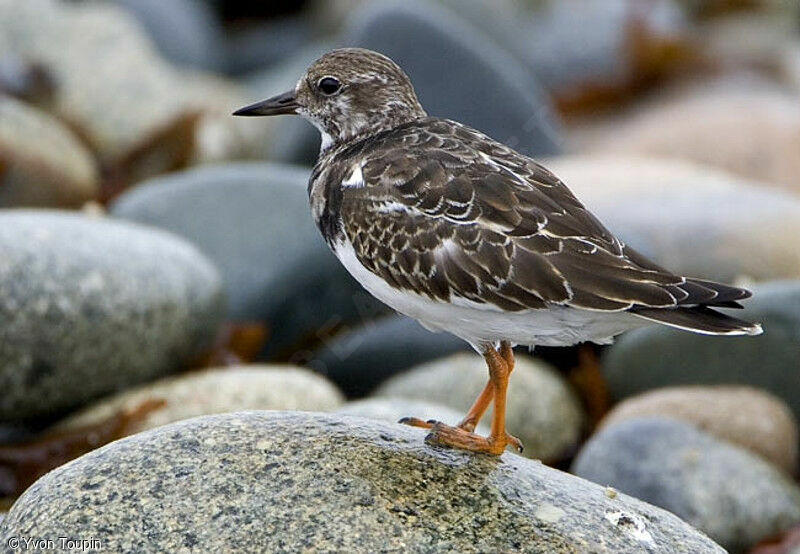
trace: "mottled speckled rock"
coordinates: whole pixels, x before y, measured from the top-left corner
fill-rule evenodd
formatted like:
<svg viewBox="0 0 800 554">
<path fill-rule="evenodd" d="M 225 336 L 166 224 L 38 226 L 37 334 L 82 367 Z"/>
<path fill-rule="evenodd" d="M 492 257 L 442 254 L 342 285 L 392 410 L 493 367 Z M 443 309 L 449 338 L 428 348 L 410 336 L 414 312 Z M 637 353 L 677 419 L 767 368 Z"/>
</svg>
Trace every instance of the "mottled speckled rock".
<svg viewBox="0 0 800 554">
<path fill-rule="evenodd" d="M 620 156 L 570 156 L 546 161 L 545 165 L 563 180 L 592 212 L 617 236 L 661 265 L 681 274 L 729 282 L 743 275 L 759 280 L 800 277 L 800 197 L 736 178 L 724 173 L 687 162 Z"/>
<path fill-rule="evenodd" d="M 0 94 L 0 207 L 36 206 L 79 206 L 84 202 L 98 195 L 98 178 L 97 169 L 89 151 L 80 143 L 76 136 L 54 118 L 30 105 Z"/>
<path fill-rule="evenodd" d="M 566 383 L 552 368 L 537 360 L 517 354 L 515 368 L 510 379 L 507 400 L 506 422 L 508 431 L 523 442 L 525 455 L 541 459 L 548 463 L 557 461 L 571 453 L 580 438 L 584 417 L 584 413 L 576 396 Z M 455 355 L 418 366 L 389 380 L 376 390 L 376 396 L 396 396 L 422 399 L 447 405 L 464 414 L 469 408 L 488 380 L 488 372 L 484 359 L 475 352 Z M 490 409 L 484 416 L 484 421 L 489 421 L 491 414 Z"/>
<path fill-rule="evenodd" d="M 119 197 L 111 208 L 112 215 L 169 230 L 192 242 L 220 267 L 225 282 L 229 317 L 234 319 L 264 321 L 270 326 L 270 340 L 265 354 L 273 354 L 296 343 L 299 339 L 325 327 L 358 321 L 384 309 L 347 272 L 326 245 L 314 223 L 309 209 L 306 189 L 308 169 L 280 164 L 243 162 L 198 168 L 159 177 L 143 183 Z"/>
<path fill-rule="evenodd" d="M 341 393 L 329 382 L 320 376 L 308 370 L 288 365 L 252 365 L 204 370 L 167 378 L 103 399 L 59 423 L 54 430 L 61 430 L 97 423 L 110 417 L 121 410 L 132 411 L 143 402 L 153 399 L 165 400 L 165 406 L 149 412 L 143 419 L 135 422 L 125 429 L 127 434 L 132 434 L 181 420 L 198 416 L 244 410 L 282 410 L 329 411 L 337 408 L 344 402 Z"/>
<path fill-rule="evenodd" d="M 422 105 L 430 115 L 451 118 L 471 126 L 527 155 L 553 155 L 561 150 L 560 126 L 549 98 L 529 70 L 511 54 L 499 47 L 478 29 L 448 10 L 431 2 L 404 0 L 369 4 L 353 15 L 352 23 L 343 36 L 343 44 L 376 50 L 392 58 L 409 76 Z"/>
<path fill-rule="evenodd" d="M 120 440 L 59 468 L 37 481 L 16 503 L 0 526 L 3 543 L 11 536 L 67 536 L 99 538 L 107 551 L 293 552 L 298 551 L 377 552 L 546 552 L 555 554 L 581 552 L 723 553 L 720 547 L 670 513 L 518 456 L 507 454 L 498 459 L 426 446 L 412 429 L 357 418 L 285 412 L 244 412 L 188 420 Z"/>
<path fill-rule="evenodd" d="M 763 323 L 764 333 L 756 337 L 722 337 L 704 336 L 656 326 L 632 331 L 622 335 L 607 352 L 602 362 L 602 369 L 613 397 L 620 399 L 651 389 L 667 386 L 691 384 L 738 384 L 749 385 L 764 389 L 783 399 L 792 409 L 796 418 L 800 419 L 800 356 L 798 352 L 798 338 L 800 334 L 800 281 L 779 281 L 751 286 L 754 296 L 744 302 L 745 310 L 735 310 L 735 316 Z"/>
<path fill-rule="evenodd" d="M 373 397 L 349 402 L 336 410 L 336 413 L 391 422 L 399 425 L 398 421 L 403 417 L 414 416 L 426 421 L 432 419 L 452 425 L 457 424 L 465 415 L 443 404 L 400 397 Z M 489 435 L 489 427 L 482 422 L 476 429 L 476 434 Z M 428 433 L 426 429 L 418 429 L 422 436 Z"/>
<path fill-rule="evenodd" d="M 798 458 L 798 430 L 797 421 L 788 405 L 778 398 L 762 390 L 751 387 L 730 385 L 667 387 L 632 397 L 618 404 L 602 421 L 601 425 L 606 426 L 621 421 L 649 416 L 671 417 L 690 423 L 716 437 L 734 443 L 760 455 L 792 476 L 796 473 Z"/>
<path fill-rule="evenodd" d="M 383 382 L 394 375 L 417 364 L 442 357 L 457 351 L 472 351 L 466 342 L 448 333 L 434 333 L 424 328 L 414 320 L 397 313 L 366 322 L 360 326 L 344 331 L 325 340 L 321 346 L 298 361 L 329 377 L 350 397 L 360 397 L 372 391 Z M 416 394 L 406 395 L 416 399 Z"/>
<path fill-rule="evenodd" d="M 671 419 L 643 418 L 618 423 L 602 428 L 581 450 L 572 467 L 572 473 L 597 483 L 612 486 L 621 491 L 671 511 L 708 535 L 732 552 L 741 552 L 758 542 L 800 522 L 800 490 L 787 476 L 763 459 L 724 441 L 720 441 L 688 424 Z"/>
<path fill-rule="evenodd" d="M 143 382 L 180 368 L 205 348 L 216 333 L 221 317 L 221 281 L 215 267 L 189 244 L 172 235 L 140 226 L 64 212 L 21 210 L 0 211 L 0 359 L 0 420 L 23 418 L 67 409 L 131 384 Z"/>
</svg>

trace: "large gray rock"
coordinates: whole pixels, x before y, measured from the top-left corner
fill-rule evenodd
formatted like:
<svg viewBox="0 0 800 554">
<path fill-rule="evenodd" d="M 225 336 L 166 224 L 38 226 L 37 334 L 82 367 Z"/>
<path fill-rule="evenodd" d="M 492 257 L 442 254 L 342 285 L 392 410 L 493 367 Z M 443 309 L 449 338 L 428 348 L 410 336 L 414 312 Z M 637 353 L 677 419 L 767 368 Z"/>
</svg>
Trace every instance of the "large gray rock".
<svg viewBox="0 0 800 554">
<path fill-rule="evenodd" d="M 757 280 L 800 277 L 800 198 L 786 192 L 771 190 L 758 184 L 688 162 L 639 157 L 606 155 L 602 156 L 568 156 L 549 160 L 544 164 L 563 180 L 583 203 L 617 236 L 661 265 L 681 274 L 728 282 L 745 275 Z"/>
<path fill-rule="evenodd" d="M 343 42 L 348 45 L 372 49 L 387 55 L 402 67 L 410 77 L 422 105 L 430 115 L 454 119 L 471 126 L 527 155 L 549 155 L 561 151 L 560 127 L 549 99 L 530 72 L 514 57 L 453 12 L 434 3 L 406 0 L 402 2 L 386 2 L 367 6 L 356 13 L 349 29 L 344 33 Z"/>
<path fill-rule="evenodd" d="M 656 326 L 632 331 L 622 336 L 607 352 L 602 362 L 602 369 L 612 396 L 619 399 L 650 389 L 672 385 L 695 384 L 744 384 L 766 389 L 782 399 L 793 409 L 795 417 L 800 418 L 800 357 L 798 353 L 798 338 L 800 334 L 800 281 L 786 281 L 760 284 L 752 287 L 754 297 L 744 302 L 745 310 L 732 310 L 733 315 L 763 323 L 764 333 L 756 337 L 721 337 L 705 336 Z"/>
<path fill-rule="evenodd" d="M 344 402 L 341 393 L 326 379 L 306 369 L 293 366 L 292 365 L 251 365 L 208 369 L 166 378 L 104 398 L 69 416 L 51 429 L 56 432 L 95 425 L 112 417 L 119 412 L 132 413 L 145 402 L 162 400 L 164 404 L 149 411 L 142 418 L 132 422 L 125 429 L 125 434 L 133 434 L 177 421 L 203 415 L 248 410 L 282 410 L 329 411 L 337 408 Z"/>
<path fill-rule="evenodd" d="M 216 263 L 222 272 L 226 287 L 229 317 L 238 320 L 259 320 L 267 322 L 270 328 L 270 340 L 266 354 L 272 354 L 325 327 L 359 320 L 383 309 L 346 271 L 328 248 L 315 226 L 309 210 L 306 189 L 308 171 L 302 168 L 277 164 L 247 162 L 199 168 L 155 178 L 142 184 L 120 197 L 111 207 L 112 215 L 169 230 L 191 241 Z"/>
<path fill-rule="evenodd" d="M 518 354 L 507 393 L 506 422 L 508 431 L 523 442 L 525 455 L 538 458 L 550 463 L 559 461 L 573 452 L 580 438 L 584 422 L 584 412 L 577 397 L 559 374 L 554 369 L 538 360 Z M 389 380 L 375 391 L 376 396 L 395 396 L 421 399 L 446 405 L 465 414 L 488 380 L 488 369 L 483 358 L 474 352 L 454 355 L 418 366 Z M 491 408 L 484 417 L 484 421 L 489 421 L 491 414 Z"/>
<path fill-rule="evenodd" d="M 104 550 L 177 552 L 188 550 L 254 552 L 300 551 L 341 552 L 582 552 L 723 553 L 719 546 L 670 513 L 510 453 L 497 458 L 426 446 L 412 429 L 344 416 L 282 412 L 244 412 L 194 419 L 149 431 L 113 443 L 51 472 L 26 491 L 0 525 L 3 542 L 13 536 L 58 537 L 92 537 L 100 541 Z"/>
<path fill-rule="evenodd" d="M 448 333 L 434 333 L 424 328 L 414 320 L 398 314 L 394 314 L 368 321 L 359 326 L 342 332 L 323 341 L 320 347 L 297 360 L 330 378 L 350 397 L 363 396 L 390 377 L 417 364 L 445 356 L 457 351 L 473 351 L 464 341 Z"/>
<path fill-rule="evenodd" d="M 644 418 L 617 423 L 604 428 L 587 443 L 574 462 L 572 472 L 594 482 L 613 486 L 628 494 L 667 509 L 702 531 L 733 552 L 742 552 L 761 540 L 787 529 L 800 521 L 800 490 L 788 477 L 760 458 L 744 450 L 714 438 L 690 425 L 672 419 Z"/>
<path fill-rule="evenodd" d="M 191 245 L 174 236 L 137 225 L 92 218 L 68 212 L 0 210 L 0 337 L 0 420 L 24 418 L 72 408 L 100 395 L 177 370 L 206 348 L 215 335 L 221 319 L 221 281 L 215 267 Z"/>
</svg>

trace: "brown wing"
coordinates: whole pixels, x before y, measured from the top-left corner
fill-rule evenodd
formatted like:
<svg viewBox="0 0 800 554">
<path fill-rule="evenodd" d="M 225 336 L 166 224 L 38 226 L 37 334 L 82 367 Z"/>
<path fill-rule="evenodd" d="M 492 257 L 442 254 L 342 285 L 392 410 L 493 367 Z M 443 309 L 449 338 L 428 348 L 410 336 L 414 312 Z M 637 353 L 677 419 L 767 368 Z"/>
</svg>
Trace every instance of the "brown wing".
<svg viewBox="0 0 800 554">
<path fill-rule="evenodd" d="M 352 149 L 339 160 L 349 169 L 360 168 L 363 184 L 342 187 L 339 206 L 344 229 L 361 263 L 395 287 L 415 291 L 441 301 L 462 298 L 506 310 L 516 311 L 558 304 L 600 311 L 616 311 L 635 307 L 667 307 L 689 304 L 731 305 L 750 294 L 744 290 L 675 276 L 624 245 L 590 214 L 559 179 L 534 161 L 481 134 L 455 122 L 431 118 L 378 136 L 368 145 Z"/>
</svg>

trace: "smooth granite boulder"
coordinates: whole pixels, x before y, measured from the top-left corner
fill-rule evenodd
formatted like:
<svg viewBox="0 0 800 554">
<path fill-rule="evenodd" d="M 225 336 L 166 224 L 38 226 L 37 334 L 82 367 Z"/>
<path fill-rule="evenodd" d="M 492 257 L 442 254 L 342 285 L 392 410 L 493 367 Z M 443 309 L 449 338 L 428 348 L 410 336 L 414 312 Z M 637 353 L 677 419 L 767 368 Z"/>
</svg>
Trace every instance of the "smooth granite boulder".
<svg viewBox="0 0 800 554">
<path fill-rule="evenodd" d="M 689 423 L 713 436 L 745 448 L 761 456 L 790 475 L 794 475 L 798 468 L 798 421 L 787 404 L 775 396 L 754 387 L 731 385 L 687 386 L 665 387 L 631 397 L 619 403 L 603 418 L 601 425 L 606 426 L 622 421 L 650 416 L 668 417 Z"/>
<path fill-rule="evenodd" d="M 246 410 L 280 410 L 329 411 L 340 407 L 344 401 L 341 393 L 326 379 L 306 369 L 288 365 L 250 365 L 207 369 L 166 378 L 101 399 L 58 423 L 52 430 L 59 431 L 94 425 L 113 416 L 121 411 L 130 413 L 147 401 L 163 401 L 163 405 L 147 412 L 144 417 L 133 422 L 125 428 L 126 434 L 132 434 L 178 421 L 198 416 Z"/>
<path fill-rule="evenodd" d="M 669 512 L 510 453 L 496 458 L 427 446 L 412 429 L 346 416 L 284 412 L 244 412 L 192 419 L 138 434 L 107 445 L 47 474 L 27 490 L 0 525 L 3 543 L 15 536 L 96 538 L 107 551 L 295 552 L 546 552 L 555 554 L 580 552 L 723 553 L 719 546 Z"/>
<path fill-rule="evenodd" d="M 753 337 L 723 337 L 707 336 L 656 326 L 635 330 L 624 334 L 607 351 L 602 361 L 602 371 L 607 380 L 609 391 L 617 400 L 651 389 L 672 385 L 729 384 L 750 385 L 767 390 L 785 401 L 793 411 L 795 418 L 800 418 L 800 357 L 797 352 L 800 338 L 800 281 L 779 281 L 752 285 L 753 297 L 744 302 L 745 310 L 733 310 L 735 316 L 762 323 L 764 334 Z"/>
<path fill-rule="evenodd" d="M 201 167 L 152 179 L 121 196 L 110 208 L 113 216 L 169 230 L 191 241 L 220 267 L 226 287 L 228 317 L 237 320 L 265 321 L 271 330 L 265 356 L 273 355 L 325 327 L 358 321 L 384 309 L 347 272 L 331 252 L 317 230 L 309 209 L 306 188 L 308 170 L 300 167 L 269 163 L 242 162 Z"/>
<path fill-rule="evenodd" d="M 517 354 L 515 367 L 511 376 L 507 395 L 506 422 L 508 432 L 518 437 L 525 447 L 524 455 L 540 459 L 547 463 L 557 462 L 573 453 L 581 436 L 585 415 L 577 396 L 556 370 L 539 360 Z M 458 354 L 419 365 L 390 379 L 375 391 L 376 396 L 400 396 L 444 404 L 465 415 L 489 378 L 485 360 L 475 352 Z M 490 422 L 491 413 L 489 409 L 481 421 Z"/>
<path fill-rule="evenodd" d="M 549 98 L 530 71 L 512 55 L 452 11 L 431 2 L 405 0 L 401 2 L 385 2 L 367 5 L 354 14 L 349 27 L 342 36 L 343 45 L 362 47 L 378 51 L 392 58 L 409 76 L 421 103 L 429 115 L 454 119 L 473 127 L 527 155 L 553 155 L 561 150 L 560 126 Z"/>
<path fill-rule="evenodd" d="M 0 421 L 43 415 L 73 408 L 99 396 L 178 370 L 207 348 L 215 336 L 222 316 L 221 281 L 216 268 L 194 247 L 176 236 L 138 225 L 67 212 L 24 210 L 0 210 L 0 390 Z"/>
<path fill-rule="evenodd" d="M 582 449 L 572 466 L 572 473 L 597 483 L 612 486 L 621 491 L 668 510 L 707 534 L 731 552 L 743 552 L 760 541 L 800 523 L 800 489 L 782 472 L 759 457 L 723 441 L 718 440 L 688 424 L 673 419 L 641 418 L 617 423 L 601 429 Z"/>
</svg>

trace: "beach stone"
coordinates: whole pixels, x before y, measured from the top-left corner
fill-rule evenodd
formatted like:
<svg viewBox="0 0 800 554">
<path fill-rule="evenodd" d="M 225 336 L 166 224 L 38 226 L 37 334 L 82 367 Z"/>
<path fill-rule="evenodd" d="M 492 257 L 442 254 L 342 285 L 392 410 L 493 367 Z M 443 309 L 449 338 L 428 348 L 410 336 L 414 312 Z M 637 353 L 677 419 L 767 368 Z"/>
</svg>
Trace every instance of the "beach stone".
<svg viewBox="0 0 800 554">
<path fill-rule="evenodd" d="M 178 370 L 202 352 L 216 335 L 221 318 L 221 280 L 214 266 L 191 245 L 172 235 L 137 225 L 84 216 L 76 213 L 27 210 L 0 210 L 0 322 L 0 386 L 5 393 L 0 398 L 0 422 L 50 414 L 78 406 L 94 398 Z"/>
<path fill-rule="evenodd" d="M 385 552 L 487 552 L 510 551 L 563 553 L 582 552 L 725 552 L 708 538 L 668 512 L 543 465 L 508 453 L 498 458 L 427 446 L 413 429 L 347 416 L 288 412 L 244 412 L 198 418 L 155 429 L 111 443 L 49 473 L 28 489 L 0 525 L 3 541 L 12 536 L 70 536 L 99 538 L 105 550 L 174 552 L 186 550 L 260 552 L 292 551 Z"/>
<path fill-rule="evenodd" d="M 270 127 L 268 122 L 244 122 L 230 117 L 230 112 L 246 101 L 247 96 L 238 94 L 236 84 L 220 84 L 221 79 L 180 71 L 161 57 L 156 47 L 133 16 L 120 6 L 99 2 L 71 3 L 42 0 L 25 1 L 0 0 L 0 52 L 7 51 L 37 64 L 52 77 L 55 83 L 53 99 L 41 106 L 70 125 L 95 154 L 102 169 L 106 187 L 112 192 L 148 177 L 186 166 L 197 158 L 206 159 L 207 152 L 197 153 L 215 137 L 230 150 L 228 157 L 240 156 L 241 150 L 259 152 Z M 236 141 L 241 134 L 248 142 L 245 148 Z M 59 44 L 68 44 L 69 48 L 53 47 Z"/>
<path fill-rule="evenodd" d="M 787 529 L 800 521 L 800 489 L 785 475 L 769 463 L 745 450 L 716 439 L 688 424 L 673 419 L 644 418 L 620 422 L 603 428 L 587 442 L 571 467 L 574 474 L 600 484 L 604 484 L 668 510 L 706 534 L 732 553 L 743 552 L 761 540 Z"/>
<path fill-rule="evenodd" d="M 79 141 L 73 133 L 50 115 L 16 99 L 0 94 L 0 207 L 41 206 L 53 206 L 76 207 L 98 195 L 98 172 L 91 154 Z"/>
<path fill-rule="evenodd" d="M 517 354 L 515 368 L 511 376 L 507 395 L 506 424 L 509 433 L 518 437 L 525 447 L 524 455 L 540 459 L 546 463 L 557 462 L 572 454 L 581 436 L 585 415 L 577 397 L 560 375 L 551 367 L 538 360 Z M 417 366 L 390 379 L 375 391 L 375 396 L 396 396 L 414 398 L 447 405 L 462 414 L 466 413 L 488 380 L 488 370 L 482 357 L 475 353 L 461 353 Z M 482 420 L 488 422 L 492 414 L 489 409 Z"/>
<path fill-rule="evenodd" d="M 715 167 L 747 179 L 785 189 L 800 195 L 800 156 L 795 155 L 800 149 L 800 105 L 793 91 L 756 83 L 736 85 L 727 81 L 722 81 L 711 86 L 695 88 L 671 96 L 637 111 L 632 116 L 614 122 L 613 133 L 598 135 L 596 143 L 587 145 L 585 152 L 624 155 L 638 155 L 681 159 Z M 704 125 L 696 125 L 701 120 Z"/>
<path fill-rule="evenodd" d="M 142 26 L 165 58 L 176 65 L 191 67 L 211 71 L 219 70 L 224 66 L 225 43 L 221 26 L 209 4 L 205 1 L 187 0 L 172 0 L 165 2 L 158 0 L 113 0 L 134 16 Z"/>
<path fill-rule="evenodd" d="M 410 415 L 426 421 L 432 419 L 452 425 L 456 425 L 465 415 L 443 404 L 400 397 L 372 397 L 349 402 L 337 409 L 334 413 L 396 423 L 402 418 Z M 490 429 L 486 424 L 482 423 L 476 427 L 476 433 L 488 436 Z M 421 428 L 419 430 L 424 436 L 429 431 Z"/>
<path fill-rule="evenodd" d="M 730 385 L 694 386 L 670 387 L 658 389 L 629 398 L 616 405 L 602 420 L 601 425 L 606 426 L 622 421 L 648 416 L 658 416 L 669 417 L 689 423 L 719 439 L 723 439 L 756 453 L 791 475 L 796 474 L 798 459 L 798 430 L 797 421 L 788 405 L 774 395 L 753 387 Z"/>
<path fill-rule="evenodd" d="M 126 429 L 126 434 L 132 434 L 196 416 L 247 410 L 282 410 L 329 411 L 337 408 L 344 402 L 341 393 L 326 379 L 306 369 L 287 365 L 248 365 L 220 368 L 213 368 L 166 378 L 104 398 L 58 423 L 52 430 L 62 431 L 96 424 L 113 416 L 121 411 L 129 412 L 148 400 L 164 400 L 164 405 L 149 412 L 141 419 L 131 423 Z"/>
<path fill-rule="evenodd" d="M 409 75 L 421 103 L 430 115 L 454 119 L 477 129 L 527 155 L 553 155 L 561 150 L 560 126 L 549 98 L 530 71 L 510 53 L 499 47 L 479 30 L 451 11 L 434 3 L 406 0 L 402 2 L 386 2 L 368 5 L 357 11 L 342 38 L 343 44 L 376 50 L 392 58 Z"/>
<path fill-rule="evenodd" d="M 758 280 L 800 277 L 800 198 L 786 192 L 775 190 L 687 162 L 635 157 L 599 156 L 570 156 L 548 160 L 544 164 L 563 180 L 583 203 L 618 237 L 659 264 L 681 274 L 726 282 L 745 276 Z"/>
<path fill-rule="evenodd" d="M 320 347 L 308 352 L 298 352 L 292 361 L 311 367 L 331 379 L 350 397 L 359 397 L 368 394 L 384 381 L 394 375 L 417 364 L 438 358 L 459 351 L 472 351 L 466 342 L 448 333 L 434 333 L 424 328 L 414 320 L 398 314 L 393 314 L 378 318 L 329 336 L 319 335 L 322 340 Z"/>
<path fill-rule="evenodd" d="M 282 63 L 299 51 L 306 48 L 315 33 L 309 24 L 307 12 L 296 15 L 285 15 L 252 21 L 230 27 L 226 36 L 225 57 L 225 73 L 240 75 Z"/>
<path fill-rule="evenodd" d="M 305 168 L 269 163 L 240 162 L 196 168 L 155 178 L 141 184 L 119 197 L 109 208 L 113 216 L 168 230 L 191 241 L 220 268 L 225 283 L 228 318 L 241 321 L 263 321 L 268 324 L 270 334 L 265 356 L 290 348 L 299 340 L 329 326 L 359 321 L 384 308 L 351 277 L 327 247 L 311 217 L 306 190 L 309 171 Z"/>
<path fill-rule="evenodd" d="M 656 388 L 677 385 L 741 384 L 761 388 L 784 400 L 792 410 L 795 418 L 800 418 L 800 358 L 797 354 L 797 342 L 800 335 L 800 280 L 757 284 L 751 287 L 753 298 L 744 301 L 745 309 L 727 311 L 738 317 L 762 323 L 764 334 L 754 337 L 723 337 L 705 336 L 657 326 L 635 330 L 622 335 L 607 351 L 602 361 L 602 372 L 606 378 L 609 391 L 614 398 L 621 399 Z"/>
</svg>

